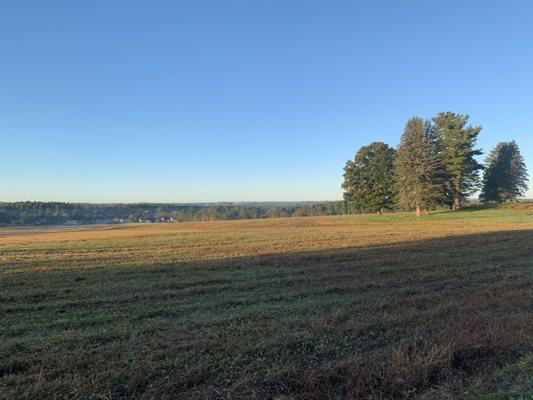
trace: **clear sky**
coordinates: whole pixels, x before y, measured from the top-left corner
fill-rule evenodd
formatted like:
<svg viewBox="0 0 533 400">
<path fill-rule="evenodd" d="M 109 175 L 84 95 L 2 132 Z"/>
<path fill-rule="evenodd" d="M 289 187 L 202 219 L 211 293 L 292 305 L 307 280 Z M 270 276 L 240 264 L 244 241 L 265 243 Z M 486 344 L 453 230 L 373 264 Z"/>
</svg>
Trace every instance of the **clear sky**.
<svg viewBox="0 0 533 400">
<path fill-rule="evenodd" d="M 167 202 L 222 201 L 319 200 L 341 199 L 342 167 L 359 147 L 377 139 L 396 146 L 407 118 L 416 115 L 427 118 L 442 110 L 469 114 L 473 123 L 484 125 L 479 145 L 487 151 L 499 141 L 517 139 L 530 171 L 533 175 L 533 1 L 434 1 L 430 0 L 380 1 L 165 1 L 52 1 L 3 0 L 0 5 L 0 201 L 41 200 L 108 202 L 160 201 Z"/>
</svg>

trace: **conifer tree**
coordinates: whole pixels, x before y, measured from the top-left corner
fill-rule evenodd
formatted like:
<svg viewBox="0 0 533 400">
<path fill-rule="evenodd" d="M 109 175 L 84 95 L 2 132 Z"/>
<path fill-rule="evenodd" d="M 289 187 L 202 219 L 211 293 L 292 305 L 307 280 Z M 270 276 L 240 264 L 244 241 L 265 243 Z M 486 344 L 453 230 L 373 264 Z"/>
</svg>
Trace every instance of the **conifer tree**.
<svg viewBox="0 0 533 400">
<path fill-rule="evenodd" d="M 345 200 L 349 202 L 352 208 L 361 211 L 376 211 L 381 213 L 382 209 L 388 209 L 392 207 L 394 203 L 394 182 L 393 163 L 395 150 L 386 144 L 381 142 L 374 142 L 367 146 L 361 147 L 356 154 L 354 160 L 349 160 L 344 169 L 344 180 L 342 187 L 345 191 L 344 196 Z"/>
<path fill-rule="evenodd" d="M 459 209 L 466 197 L 476 191 L 479 187 L 479 171 L 484 167 L 475 160 L 474 156 L 483 154 L 481 150 L 475 148 L 477 137 L 482 130 L 482 126 L 474 126 L 468 125 L 469 119 L 468 115 L 456 114 L 452 112 L 444 112 L 438 114 L 433 120 L 435 128 L 435 132 L 438 136 L 442 145 L 444 156 L 444 163 L 448 177 L 448 191 L 454 209 Z"/>
<path fill-rule="evenodd" d="M 483 179 L 483 188 L 480 196 L 480 200 L 485 203 L 495 202 L 500 203 L 514 201 L 519 197 L 524 195 L 527 190 L 528 175 L 524 160 L 515 141 L 509 142 L 501 142 L 491 151 L 486 160 L 486 167 Z"/>
<path fill-rule="evenodd" d="M 429 208 L 441 202 L 445 186 L 445 172 L 442 157 L 442 148 L 438 137 L 435 133 L 433 127 L 429 121 L 425 121 L 418 117 L 413 117 L 407 122 L 396 154 L 395 163 L 396 190 L 398 203 L 402 206 L 408 208 L 415 208 L 418 216 Z"/>
</svg>

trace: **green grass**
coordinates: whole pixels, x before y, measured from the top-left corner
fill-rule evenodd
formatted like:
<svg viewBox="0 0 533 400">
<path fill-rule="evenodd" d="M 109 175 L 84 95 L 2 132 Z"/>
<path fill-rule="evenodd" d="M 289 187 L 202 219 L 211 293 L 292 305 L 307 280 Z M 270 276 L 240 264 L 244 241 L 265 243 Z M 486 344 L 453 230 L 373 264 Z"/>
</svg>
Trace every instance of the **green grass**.
<svg viewBox="0 0 533 400">
<path fill-rule="evenodd" d="M 405 212 L 397 212 L 385 213 L 381 215 L 375 214 L 358 214 L 346 216 L 338 216 L 337 218 L 369 222 L 406 222 L 425 223 L 435 221 L 477 220 L 486 220 L 494 222 L 511 223 L 529 223 L 533 222 L 533 207 L 529 210 L 523 210 L 512 208 L 499 208 L 478 206 L 478 207 L 473 206 L 460 211 L 434 211 L 422 218 L 416 217 L 413 213 Z"/>
<path fill-rule="evenodd" d="M 533 317 L 532 313 L 533 219 L 526 211 L 501 209 L 438 213 L 413 222 L 410 215 L 365 216 L 190 224 L 173 227 L 139 227 L 83 233 L 68 239 L 73 233 L 40 233 L 18 237 L 5 236 L 0 243 L 0 399 L 68 398 L 79 399 L 187 398 L 210 399 L 314 399 L 337 398 L 370 399 L 528 399 L 532 397 Z"/>
</svg>

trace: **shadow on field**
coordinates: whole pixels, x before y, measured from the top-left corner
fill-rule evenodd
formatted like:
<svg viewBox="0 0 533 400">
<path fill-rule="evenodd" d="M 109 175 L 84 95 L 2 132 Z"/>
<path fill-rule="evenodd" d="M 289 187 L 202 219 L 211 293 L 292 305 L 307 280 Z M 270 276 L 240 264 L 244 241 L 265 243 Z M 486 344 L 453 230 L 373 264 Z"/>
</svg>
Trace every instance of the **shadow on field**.
<svg viewBox="0 0 533 400">
<path fill-rule="evenodd" d="M 452 395 L 462 399 L 474 394 L 526 392 L 533 348 L 532 310 L 533 229 L 413 241 L 382 246 L 223 259 L 199 263 L 4 275 L 0 284 L 2 331 L 0 383 L 6 398 L 31 397 L 105 398 L 290 399 L 434 399 Z"/>
<path fill-rule="evenodd" d="M 459 213 L 464 212 L 471 212 L 492 209 L 496 210 L 496 209 L 500 208 L 500 206 L 495 204 L 474 204 L 466 206 L 465 206 L 459 209 L 446 211 L 449 212 Z"/>
</svg>

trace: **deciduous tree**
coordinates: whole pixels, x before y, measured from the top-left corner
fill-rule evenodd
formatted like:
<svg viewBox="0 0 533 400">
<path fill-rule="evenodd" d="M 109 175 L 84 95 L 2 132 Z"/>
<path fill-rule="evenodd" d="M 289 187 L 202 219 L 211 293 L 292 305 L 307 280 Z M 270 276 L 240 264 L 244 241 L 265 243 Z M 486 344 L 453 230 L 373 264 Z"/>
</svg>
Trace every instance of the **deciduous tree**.
<svg viewBox="0 0 533 400">
<path fill-rule="evenodd" d="M 353 161 L 349 160 L 346 164 L 344 170 L 344 181 L 341 187 L 345 190 L 344 195 L 345 200 L 351 203 L 352 208 L 361 211 L 376 211 L 381 213 L 382 209 L 387 209 L 392 207 L 394 203 L 394 182 L 393 163 L 395 150 L 386 144 L 381 142 L 374 142 L 367 146 L 361 147 L 356 154 Z"/>
</svg>

